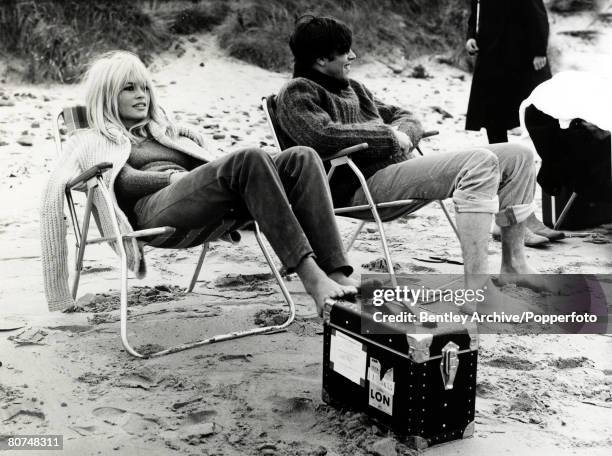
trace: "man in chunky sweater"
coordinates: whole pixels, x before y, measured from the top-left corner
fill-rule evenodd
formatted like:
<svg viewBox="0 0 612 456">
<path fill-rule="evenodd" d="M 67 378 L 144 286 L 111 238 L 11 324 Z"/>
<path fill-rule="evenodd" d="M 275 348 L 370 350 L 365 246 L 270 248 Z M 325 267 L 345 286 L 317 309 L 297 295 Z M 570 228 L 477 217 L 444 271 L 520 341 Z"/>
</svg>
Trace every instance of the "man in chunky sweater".
<svg viewBox="0 0 612 456">
<path fill-rule="evenodd" d="M 346 25 L 332 18 L 307 15 L 299 19 L 289 42 L 295 61 L 293 79 L 282 88 L 277 99 L 278 121 L 285 134 L 296 144 L 313 147 L 324 159 L 344 148 L 366 142 L 370 147 L 351 156 L 363 172 L 376 202 L 415 198 L 435 200 L 453 198 L 464 259 L 467 286 L 481 287 L 484 274 L 488 274 L 487 247 L 492 213 L 502 230 L 502 272 L 504 276 L 535 273 L 527 264 L 523 248 L 524 221 L 533 211 L 535 171 L 532 153 L 527 147 L 514 144 L 500 144 L 415 158 L 411 158 L 410 152 L 423 133 L 421 125 L 408 110 L 382 103 L 362 84 L 348 77 L 351 65 L 356 56 L 351 49 L 352 33 Z M 348 167 L 344 166 L 336 171 L 330 185 L 335 205 L 354 205 L 367 204 L 363 191 Z"/>
</svg>

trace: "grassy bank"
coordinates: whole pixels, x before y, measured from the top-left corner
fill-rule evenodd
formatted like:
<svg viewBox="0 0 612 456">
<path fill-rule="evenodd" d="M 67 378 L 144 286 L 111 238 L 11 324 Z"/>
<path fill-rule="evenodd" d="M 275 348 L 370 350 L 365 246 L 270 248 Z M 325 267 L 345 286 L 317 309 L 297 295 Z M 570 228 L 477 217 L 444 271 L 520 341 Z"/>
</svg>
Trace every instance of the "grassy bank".
<svg viewBox="0 0 612 456">
<path fill-rule="evenodd" d="M 147 0 L 128 2 L 120 0 L 99 0 L 92 2 L 81 0 L 4 0 L 0 5 L 0 56 L 22 62 L 22 77 L 31 82 L 53 81 L 74 82 L 92 56 L 104 50 L 120 48 L 135 51 L 146 61 L 155 54 L 171 46 L 180 35 L 204 32 L 217 33 L 220 44 L 230 55 L 268 69 L 287 70 L 292 66 L 287 41 L 296 17 L 308 13 L 334 16 L 348 23 L 355 32 L 355 50 L 362 57 L 374 56 L 392 62 L 426 53 L 447 53 L 456 61 L 461 61 L 464 29 L 467 18 L 467 0 L 250 0 L 246 1 L 228 0 L 171 1 Z"/>
<path fill-rule="evenodd" d="M 143 11 L 139 5 L 119 0 L 99 0 L 95 2 L 75 0 L 44 0 L 40 1 L 4 0 L 0 6 L 0 51 L 7 59 L 15 58 L 23 62 L 22 75 L 27 81 L 34 82 L 50 81 L 74 82 L 82 72 L 84 63 L 90 60 L 91 56 L 102 51 L 119 48 L 127 49 L 138 53 L 145 61 L 150 59 L 154 53 L 170 44 L 170 34 L 162 27 L 158 27 L 154 19 Z"/>
<path fill-rule="evenodd" d="M 291 58 L 287 44 L 296 18 L 305 13 L 333 16 L 346 22 L 354 30 L 354 50 L 362 57 L 374 56 L 392 61 L 432 52 L 456 54 L 456 49 L 463 44 L 464 27 L 467 20 L 466 0 L 300 0 L 253 0 L 237 8 L 219 29 L 220 44 L 233 56 L 267 68 L 286 71 L 291 65 Z"/>
</svg>

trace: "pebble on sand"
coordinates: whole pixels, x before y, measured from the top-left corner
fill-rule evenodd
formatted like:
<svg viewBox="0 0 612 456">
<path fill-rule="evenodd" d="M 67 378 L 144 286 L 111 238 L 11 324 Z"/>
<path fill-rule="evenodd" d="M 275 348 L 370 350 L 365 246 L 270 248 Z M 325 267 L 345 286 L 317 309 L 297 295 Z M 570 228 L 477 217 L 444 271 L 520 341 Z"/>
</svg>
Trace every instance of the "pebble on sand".
<svg viewBox="0 0 612 456">
<path fill-rule="evenodd" d="M 378 456 L 397 456 L 396 445 L 396 440 L 392 437 L 385 437 L 372 444 L 368 450 L 371 453 Z"/>
<path fill-rule="evenodd" d="M 185 427 L 181 433 L 182 439 L 186 440 L 190 443 L 194 444 L 199 443 L 199 440 L 205 437 L 207 437 L 218 432 L 217 425 L 213 422 L 207 422 L 199 424 L 190 426 Z"/>
<path fill-rule="evenodd" d="M 17 143 L 23 146 L 32 146 L 33 144 L 33 139 L 31 136 L 25 135 L 23 136 L 21 136 L 17 141 Z"/>
</svg>

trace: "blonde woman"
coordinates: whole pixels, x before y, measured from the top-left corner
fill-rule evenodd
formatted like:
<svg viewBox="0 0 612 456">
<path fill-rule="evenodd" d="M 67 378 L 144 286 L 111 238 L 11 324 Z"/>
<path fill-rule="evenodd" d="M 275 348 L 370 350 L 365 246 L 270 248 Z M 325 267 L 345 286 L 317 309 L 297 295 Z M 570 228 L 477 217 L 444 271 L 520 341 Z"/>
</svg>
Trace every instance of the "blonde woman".
<svg viewBox="0 0 612 456">
<path fill-rule="evenodd" d="M 174 125 L 160 106 L 148 71 L 136 55 L 123 51 L 113 51 L 102 56 L 91 66 L 86 76 L 86 101 L 89 129 L 77 131 L 67 143 L 59 165 L 52 173 L 44 192 L 41 217 L 42 255 L 46 296 L 51 310 L 59 310 L 74 304 L 68 285 L 66 230 L 63 218 L 63 193 L 66 183 L 80 172 L 100 162 L 111 162 L 114 166 L 104 177 L 120 209 L 117 214 L 123 229 L 131 230 L 168 226 L 189 230 L 216 226 L 225 218 L 251 218 L 256 220 L 283 264 L 298 274 L 320 313 L 326 299 L 357 293 L 355 280 L 348 278 L 353 271 L 344 254 L 321 161 L 313 150 L 305 147 L 294 147 L 272 157 L 258 148 L 243 149 L 216 159 L 211 158 L 200 134 Z M 130 267 L 140 276 L 144 274 L 144 262 L 141 249 L 135 241 L 125 243 Z M 104 226 L 106 217 L 104 204 L 95 200 L 99 225 Z"/>
</svg>

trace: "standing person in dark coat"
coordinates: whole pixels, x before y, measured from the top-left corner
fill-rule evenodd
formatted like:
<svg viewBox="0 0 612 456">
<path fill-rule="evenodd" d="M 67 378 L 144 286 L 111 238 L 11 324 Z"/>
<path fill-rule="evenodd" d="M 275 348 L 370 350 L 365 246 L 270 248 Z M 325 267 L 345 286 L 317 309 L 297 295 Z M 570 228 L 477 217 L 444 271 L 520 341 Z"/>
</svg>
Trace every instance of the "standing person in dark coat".
<svg viewBox="0 0 612 456">
<path fill-rule="evenodd" d="M 549 28 L 547 13 L 542 0 L 471 0 L 471 13 L 468 24 L 468 39 L 465 47 L 470 54 L 477 54 L 466 120 L 466 129 L 478 131 L 484 127 L 490 144 L 508 142 L 507 131 L 519 126 L 519 106 L 539 84 L 551 78 L 551 73 L 547 58 L 547 51 Z M 548 229 L 533 213 L 525 222 L 525 246 L 538 246 L 564 237 L 564 233 Z M 492 234 L 499 236 L 499 229 L 495 226 Z"/>
<path fill-rule="evenodd" d="M 477 55 L 466 120 L 466 129 L 478 131 L 484 127 L 487 132 L 489 143 L 508 142 L 507 131 L 519 126 L 518 112 L 520 104 L 538 84 L 550 78 L 551 74 L 546 55 L 549 31 L 547 13 L 542 0 L 471 0 L 471 13 L 468 24 L 468 39 L 465 46 L 468 52 Z"/>
</svg>

